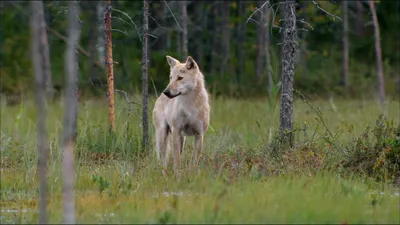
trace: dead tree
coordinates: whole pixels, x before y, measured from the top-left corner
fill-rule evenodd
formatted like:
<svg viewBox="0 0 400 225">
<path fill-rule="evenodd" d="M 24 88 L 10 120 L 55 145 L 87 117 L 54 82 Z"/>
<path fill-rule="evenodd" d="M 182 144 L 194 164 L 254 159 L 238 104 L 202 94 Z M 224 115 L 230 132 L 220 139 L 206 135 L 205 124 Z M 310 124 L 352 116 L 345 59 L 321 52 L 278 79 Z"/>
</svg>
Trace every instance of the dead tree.
<svg viewBox="0 0 400 225">
<path fill-rule="evenodd" d="M 110 131 L 115 131 L 115 125 L 114 102 L 114 82 L 113 65 L 112 44 L 111 21 L 111 12 L 112 8 L 111 4 L 111 0 L 106 0 L 105 11 L 105 18 L 104 16 L 105 21 L 106 43 L 106 56 L 107 78 L 108 93 L 109 113 L 109 126 Z"/>
<path fill-rule="evenodd" d="M 48 152 L 46 142 L 47 142 L 46 131 L 46 117 L 45 90 L 47 83 L 47 76 L 50 74 L 48 64 L 46 61 L 46 49 L 43 48 L 43 29 L 46 33 L 45 27 L 42 27 L 44 22 L 42 1 L 31 1 L 31 16 L 30 20 L 31 38 L 31 55 L 33 64 L 36 87 L 36 98 L 38 113 L 38 125 L 37 129 L 38 141 L 38 147 L 37 151 L 38 157 L 38 162 L 37 166 L 40 179 L 40 186 L 39 215 L 39 224 L 46 224 L 47 222 L 47 169 L 46 167 L 47 163 L 47 158 Z M 46 44 L 47 42 L 47 36 L 46 38 Z"/>
<path fill-rule="evenodd" d="M 346 87 L 348 87 L 348 83 L 349 83 L 348 79 L 349 75 L 349 49 L 348 30 L 348 4 L 347 0 L 343 1 L 343 47 L 343 85 Z"/>
<path fill-rule="evenodd" d="M 149 147 L 149 132 L 148 109 L 148 2 L 149 1 L 145 0 L 143 2 L 143 35 L 142 58 L 142 107 L 143 105 L 142 112 L 142 122 L 143 136 L 142 147 L 144 151 L 147 151 Z"/>
<path fill-rule="evenodd" d="M 269 27 L 270 19 L 270 10 L 268 7 L 264 7 L 264 13 L 265 17 L 264 21 L 265 39 L 265 49 L 266 69 L 268 83 L 267 85 L 268 94 L 271 101 L 272 93 L 272 81 L 273 83 L 271 67 L 270 48 L 270 25 Z"/>
<path fill-rule="evenodd" d="M 385 88 L 383 71 L 382 58 L 381 48 L 380 37 L 380 30 L 377 16 L 375 8 L 374 1 L 370 0 L 369 3 L 370 8 L 372 16 L 373 24 L 374 28 L 375 46 L 376 59 L 377 67 L 378 88 L 379 92 L 379 99 L 382 106 L 383 107 L 385 99 Z"/>
<path fill-rule="evenodd" d="M 183 57 L 186 59 L 188 56 L 188 34 L 187 25 L 188 21 L 187 8 L 187 1 L 185 0 L 183 0 L 179 3 L 181 4 L 182 18 L 182 47 Z"/>
<path fill-rule="evenodd" d="M 105 50 L 104 46 L 105 42 L 104 39 L 104 35 L 97 35 L 97 49 L 98 59 L 101 63 L 105 63 Z M 96 6 L 97 17 L 97 21 L 101 21 L 104 20 L 104 5 L 102 0 L 98 0 Z M 98 34 L 102 34 L 103 31 L 104 33 L 104 24 L 102 23 L 98 23 L 97 28 L 97 32 Z"/>
<path fill-rule="evenodd" d="M 38 23 L 38 29 L 39 34 L 37 38 L 38 38 L 39 42 L 40 56 L 41 58 L 44 76 L 44 80 L 45 84 L 46 94 L 51 98 L 53 91 L 51 72 L 50 58 L 49 53 L 49 47 L 48 43 L 47 30 L 46 31 L 47 26 L 46 24 L 43 6 L 43 2 L 40 0 L 41 1 L 37 1 L 31 2 L 31 6 L 35 8 L 35 16 Z"/>
<path fill-rule="evenodd" d="M 295 1 L 291 0 L 286 0 L 284 6 L 283 44 L 282 47 L 282 75 L 281 80 L 282 84 L 282 88 L 280 100 L 280 133 L 281 139 L 283 144 L 289 144 L 292 148 L 293 142 L 293 136 L 292 132 L 293 126 L 292 116 L 293 108 L 293 84 L 295 69 L 295 65 L 298 55 L 297 28 L 296 26 Z"/>
<path fill-rule="evenodd" d="M 77 53 L 76 53 L 78 42 L 80 38 L 80 24 L 78 20 L 79 10 L 79 6 L 76 0 L 68 2 L 68 38 L 65 62 L 66 82 L 66 86 L 64 108 L 64 120 L 63 143 L 63 163 L 62 161 L 63 169 L 63 205 L 64 223 L 69 224 L 75 223 L 74 178 L 75 180 L 74 161 L 74 126 L 75 114 L 77 111 L 77 95 L 76 91 L 77 79 L 77 64 Z"/>
<path fill-rule="evenodd" d="M 258 80 L 261 80 L 263 72 L 263 68 L 264 62 L 263 58 L 265 49 L 264 47 L 265 45 L 265 27 L 263 22 L 260 22 L 261 23 L 258 27 L 257 25 L 257 44 L 256 63 L 256 76 Z M 263 20 L 265 15 L 263 13 L 259 13 L 259 18 L 260 21 Z"/>
</svg>

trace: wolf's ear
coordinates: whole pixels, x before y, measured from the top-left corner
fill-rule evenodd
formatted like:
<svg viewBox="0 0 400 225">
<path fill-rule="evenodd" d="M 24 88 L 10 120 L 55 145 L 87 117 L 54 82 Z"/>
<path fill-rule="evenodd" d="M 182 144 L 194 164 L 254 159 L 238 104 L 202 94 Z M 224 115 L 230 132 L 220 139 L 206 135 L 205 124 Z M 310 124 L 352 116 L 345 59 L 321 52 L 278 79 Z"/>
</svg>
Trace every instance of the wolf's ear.
<svg viewBox="0 0 400 225">
<path fill-rule="evenodd" d="M 186 62 L 186 66 L 188 70 L 196 69 L 198 67 L 197 64 L 194 59 L 190 56 L 188 56 Z"/>
<path fill-rule="evenodd" d="M 167 61 L 171 68 L 173 68 L 177 63 L 178 65 L 179 61 L 168 55 L 166 57 Z"/>
</svg>

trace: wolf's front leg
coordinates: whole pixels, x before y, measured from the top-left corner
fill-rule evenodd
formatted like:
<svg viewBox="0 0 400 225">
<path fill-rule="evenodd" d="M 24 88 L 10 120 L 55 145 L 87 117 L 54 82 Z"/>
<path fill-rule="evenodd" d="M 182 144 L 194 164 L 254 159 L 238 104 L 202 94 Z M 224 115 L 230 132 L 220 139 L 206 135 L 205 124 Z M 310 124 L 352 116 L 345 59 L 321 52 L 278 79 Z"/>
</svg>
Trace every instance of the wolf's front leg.
<svg viewBox="0 0 400 225">
<path fill-rule="evenodd" d="M 179 170 L 180 164 L 180 153 L 182 144 L 183 137 L 180 137 L 183 135 L 176 129 L 174 129 L 172 133 L 173 143 L 173 164 L 174 172 L 177 176 Z"/>
<path fill-rule="evenodd" d="M 194 162 L 193 167 L 196 168 L 198 166 L 200 159 L 203 148 L 203 139 L 204 135 L 202 134 L 198 134 L 200 135 L 195 135 L 194 140 L 195 138 L 195 147 Z"/>
<path fill-rule="evenodd" d="M 168 161 L 168 157 L 169 151 L 168 153 L 169 148 L 168 137 L 169 132 L 168 128 L 158 128 L 156 132 L 156 146 L 157 156 L 160 161 L 161 161 L 164 168 L 165 169 L 167 169 Z"/>
</svg>

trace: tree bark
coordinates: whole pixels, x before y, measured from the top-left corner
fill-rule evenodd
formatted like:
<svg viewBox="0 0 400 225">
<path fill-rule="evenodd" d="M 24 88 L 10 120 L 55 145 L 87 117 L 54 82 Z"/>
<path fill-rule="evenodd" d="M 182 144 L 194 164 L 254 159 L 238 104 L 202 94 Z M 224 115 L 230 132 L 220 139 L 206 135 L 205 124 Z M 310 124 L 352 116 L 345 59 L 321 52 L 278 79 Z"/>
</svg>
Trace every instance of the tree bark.
<svg viewBox="0 0 400 225">
<path fill-rule="evenodd" d="M 343 83 L 345 87 L 348 87 L 349 83 L 348 79 L 349 75 L 348 76 L 349 66 L 349 49 L 348 30 L 348 4 L 347 0 L 343 1 Z"/>
<path fill-rule="evenodd" d="M 187 1 L 185 0 L 183 0 L 179 3 L 181 4 L 182 18 L 182 31 L 183 29 L 182 36 L 182 51 L 184 59 L 186 59 L 188 56 L 188 34 L 187 25 L 188 21 L 187 8 Z"/>
<path fill-rule="evenodd" d="M 142 122 L 143 136 L 142 147 L 144 151 L 148 151 L 149 147 L 149 132 L 148 109 L 148 2 L 149 1 L 145 0 L 143 2 L 143 37 L 142 60 L 142 107 L 143 105 L 142 112 Z"/>
<path fill-rule="evenodd" d="M 115 130 L 115 124 L 114 103 L 114 82 L 113 65 L 112 44 L 111 22 L 111 12 L 112 8 L 111 4 L 111 0 L 106 0 L 105 19 L 106 41 L 106 55 L 107 77 L 108 90 L 109 112 L 109 121 L 110 131 L 114 132 Z"/>
<path fill-rule="evenodd" d="M 68 2 L 68 40 L 65 60 L 66 78 L 66 86 L 64 112 L 63 150 L 63 163 L 62 161 L 63 169 L 63 204 L 64 224 L 75 224 L 75 207 L 74 184 L 75 175 L 74 166 L 74 123 L 76 123 L 77 101 L 77 72 L 78 68 L 77 55 L 76 51 L 80 36 L 80 25 L 77 17 L 79 14 L 79 6 L 76 0 Z"/>
<path fill-rule="evenodd" d="M 267 5 L 266 7 L 265 5 L 264 10 L 265 20 L 264 24 L 265 40 L 265 48 L 266 68 L 267 78 L 268 82 L 267 86 L 268 94 L 271 101 L 272 93 L 272 87 L 273 83 L 271 67 L 270 50 L 270 29 L 269 25 L 270 21 L 270 10 Z"/>
<path fill-rule="evenodd" d="M 90 25 L 89 32 L 89 44 L 88 49 L 90 57 L 89 71 L 90 75 L 89 76 L 93 83 L 93 78 L 97 77 L 96 76 L 96 67 L 95 62 L 97 61 L 96 57 L 97 51 L 96 53 L 96 48 L 97 40 L 99 35 L 97 27 L 97 23 L 98 19 L 97 14 L 97 8 L 91 8 L 87 10 L 90 12 L 90 17 L 89 21 Z M 91 1 L 87 3 L 91 4 Z M 96 5 L 98 4 L 97 2 Z"/>
<path fill-rule="evenodd" d="M 53 91 L 51 72 L 50 57 L 48 40 L 46 28 L 47 27 L 45 19 L 43 4 L 42 0 L 40 0 L 31 3 L 32 7 L 34 7 L 36 11 L 35 14 L 38 23 L 39 35 L 38 40 L 40 40 L 39 44 L 39 48 L 41 53 L 40 55 L 42 62 L 44 77 L 45 81 L 44 79 L 45 84 L 46 94 L 51 98 Z"/>
<path fill-rule="evenodd" d="M 31 38 L 31 55 L 33 64 L 36 87 L 36 98 L 38 114 L 38 125 L 37 129 L 38 141 L 38 150 L 37 148 L 38 160 L 37 165 L 40 181 L 39 217 L 38 224 L 47 224 L 47 194 L 48 190 L 47 183 L 47 156 L 48 152 L 46 142 L 47 142 L 46 131 L 46 117 L 45 90 L 47 83 L 47 79 L 49 74 L 44 71 L 48 69 L 45 56 L 46 52 L 42 45 L 43 45 L 43 31 L 42 10 L 43 8 L 42 1 L 31 1 L 31 16 L 30 20 Z"/>
<path fill-rule="evenodd" d="M 280 100 L 280 132 L 281 140 L 283 144 L 289 144 L 291 148 L 293 145 L 293 136 L 292 132 L 293 126 L 293 120 L 292 116 L 293 108 L 293 84 L 295 69 L 295 65 L 298 55 L 297 48 L 298 50 L 297 35 L 296 19 L 295 8 L 295 2 L 291 0 L 286 0 L 284 7 L 284 22 L 283 35 L 282 58 L 282 90 Z"/>
<path fill-rule="evenodd" d="M 379 95 L 379 99 L 382 106 L 383 107 L 384 106 L 385 98 L 385 88 L 383 71 L 382 58 L 381 48 L 380 39 L 380 30 L 377 16 L 375 8 L 374 2 L 375 1 L 371 0 L 369 2 L 370 9 L 371 11 L 374 28 L 375 44 L 375 50 L 376 56 L 378 85 Z"/>
<path fill-rule="evenodd" d="M 264 26 L 262 21 L 261 20 L 261 25 L 257 26 L 257 45 L 256 64 L 256 76 L 259 81 L 262 79 L 263 68 L 264 62 L 263 64 L 263 59 L 265 48 L 264 49 L 265 43 L 265 26 Z M 260 20 L 263 19 L 264 19 L 262 14 L 258 12 Z"/>
<path fill-rule="evenodd" d="M 354 1 L 354 2 L 356 5 L 356 13 L 355 28 L 356 32 L 355 32 L 358 36 L 362 36 L 364 32 L 364 26 L 363 9 L 363 5 L 362 1 Z"/>
<path fill-rule="evenodd" d="M 98 59 L 101 63 L 105 63 L 105 43 L 104 36 L 105 32 L 104 24 L 102 23 L 97 22 L 97 34 L 98 32 L 97 39 L 97 49 Z M 97 17 L 97 21 L 103 21 L 104 19 L 104 5 L 102 0 L 98 0 L 96 5 Z"/>
</svg>

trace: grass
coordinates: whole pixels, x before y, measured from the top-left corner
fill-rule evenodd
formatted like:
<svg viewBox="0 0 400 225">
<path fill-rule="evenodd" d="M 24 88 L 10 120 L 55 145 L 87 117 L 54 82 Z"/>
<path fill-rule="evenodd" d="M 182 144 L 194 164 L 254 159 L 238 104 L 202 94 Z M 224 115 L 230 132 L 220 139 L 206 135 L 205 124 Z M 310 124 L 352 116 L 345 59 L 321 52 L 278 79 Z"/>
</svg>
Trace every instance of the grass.
<svg viewBox="0 0 400 225">
<path fill-rule="evenodd" d="M 130 113 L 124 100 L 118 98 L 116 102 L 116 135 L 107 134 L 107 111 L 105 100 L 86 100 L 79 105 L 78 136 L 76 146 L 76 214 L 78 223 L 320 223 L 399 223 L 399 191 L 388 177 L 379 180 L 361 173 L 353 173 L 338 164 L 349 152 L 343 151 L 360 137 L 368 125 L 374 126 L 380 113 L 379 103 L 375 101 L 336 100 L 336 112 L 328 101 L 316 100 L 309 104 L 318 108 L 323 117 L 321 122 L 315 111 L 303 100 L 295 100 L 294 115 L 296 131 L 296 151 L 288 151 L 281 157 L 273 157 L 269 152 L 274 149 L 281 150 L 274 143 L 275 135 L 279 128 L 279 106 L 273 107 L 264 99 L 252 100 L 212 99 L 212 127 L 205 137 L 205 151 L 198 171 L 189 171 L 187 166 L 193 147 L 192 137 L 188 139 L 185 147 L 182 176 L 178 179 L 171 176 L 163 177 L 153 154 L 139 155 L 141 143 L 140 106 L 133 104 Z M 36 173 L 36 110 L 34 101 L 28 99 L 19 106 L 6 106 L 2 100 L 1 111 L 1 212 L 0 223 L 37 223 L 38 177 Z M 62 101 L 48 105 L 47 120 L 49 155 L 48 172 L 50 223 L 62 223 L 60 138 L 62 131 Z M 394 124 L 398 124 L 399 106 L 395 100 L 388 104 L 386 118 Z M 140 101 L 140 96 L 134 96 L 133 100 Z M 332 135 L 327 134 L 326 127 Z"/>
</svg>

